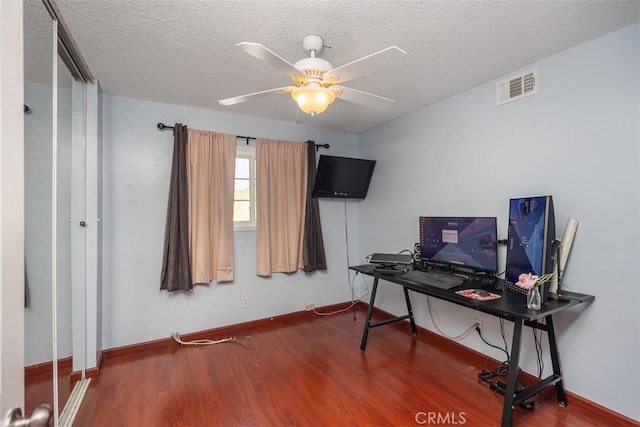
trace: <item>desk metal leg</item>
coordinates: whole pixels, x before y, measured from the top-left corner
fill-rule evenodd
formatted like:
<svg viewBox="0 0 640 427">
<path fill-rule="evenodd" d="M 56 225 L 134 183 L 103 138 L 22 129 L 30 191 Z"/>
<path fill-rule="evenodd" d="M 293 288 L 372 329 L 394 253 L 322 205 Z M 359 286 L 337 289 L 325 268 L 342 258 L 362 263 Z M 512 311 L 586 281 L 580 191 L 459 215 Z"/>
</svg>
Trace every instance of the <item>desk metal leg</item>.
<svg viewBox="0 0 640 427">
<path fill-rule="evenodd" d="M 362 339 L 360 348 L 362 352 L 365 350 L 369 331 L 371 323 L 371 319 L 374 306 L 377 289 L 378 283 L 378 278 L 375 278 L 373 284 L 371 292 L 371 296 L 366 319 Z"/>
<path fill-rule="evenodd" d="M 553 323 L 552 316 L 550 315 L 545 317 L 547 328 L 548 326 L 547 332 L 549 343 L 550 353 L 554 375 L 561 379 L 555 385 L 558 403 L 562 406 L 567 406 L 567 401 L 563 383 L 560 361 L 559 356 Z"/>
<path fill-rule="evenodd" d="M 417 337 L 417 331 L 415 323 L 411 304 L 409 296 L 408 289 L 405 287 L 403 287 L 408 313 L 409 318 L 411 327 L 412 334 Z"/>
<path fill-rule="evenodd" d="M 516 390 L 516 386 L 519 368 L 519 358 L 521 347 L 521 341 L 522 331 L 524 323 L 524 319 L 516 319 L 514 322 L 514 327 L 511 350 L 511 355 L 509 363 L 505 393 L 501 426 L 504 427 L 509 427 L 512 425 L 513 413 Z"/>
</svg>

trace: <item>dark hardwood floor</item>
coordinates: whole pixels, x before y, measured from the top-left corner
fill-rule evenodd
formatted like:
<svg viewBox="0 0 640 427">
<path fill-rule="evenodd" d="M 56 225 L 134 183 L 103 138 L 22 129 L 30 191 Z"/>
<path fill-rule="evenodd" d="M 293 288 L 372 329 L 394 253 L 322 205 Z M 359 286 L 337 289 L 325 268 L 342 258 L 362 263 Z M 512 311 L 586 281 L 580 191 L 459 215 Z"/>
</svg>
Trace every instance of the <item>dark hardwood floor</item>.
<svg viewBox="0 0 640 427">
<path fill-rule="evenodd" d="M 252 335 L 250 340 L 201 347 L 182 346 L 172 342 L 146 351 L 104 358 L 98 378 L 92 381 L 76 419 L 75 426 L 307 426 L 388 426 L 443 425 L 491 426 L 500 424 L 503 399 L 476 380 L 480 369 L 495 369 L 495 365 L 476 357 L 467 357 L 423 333 L 416 337 L 411 336 L 408 325 L 388 325 L 371 331 L 366 353 L 359 350 L 366 306 L 356 308 L 357 320 L 353 311 L 322 317 L 306 313 L 234 331 L 234 336 Z M 610 426 L 618 422 L 582 404 L 569 402 L 567 409 L 557 406 L 554 392 L 545 392 L 536 401 L 534 410 L 516 409 L 514 419 L 515 426 Z M 208 337 L 217 340 L 226 335 Z"/>
<path fill-rule="evenodd" d="M 25 369 L 25 414 L 30 415 L 36 407 L 45 402 L 53 407 L 52 365 L 50 362 L 39 365 L 35 365 Z M 72 360 L 71 357 L 59 360 L 58 369 L 59 382 L 58 387 L 59 412 L 61 412 L 71 392 L 70 384 L 68 379 L 72 371 Z"/>
</svg>

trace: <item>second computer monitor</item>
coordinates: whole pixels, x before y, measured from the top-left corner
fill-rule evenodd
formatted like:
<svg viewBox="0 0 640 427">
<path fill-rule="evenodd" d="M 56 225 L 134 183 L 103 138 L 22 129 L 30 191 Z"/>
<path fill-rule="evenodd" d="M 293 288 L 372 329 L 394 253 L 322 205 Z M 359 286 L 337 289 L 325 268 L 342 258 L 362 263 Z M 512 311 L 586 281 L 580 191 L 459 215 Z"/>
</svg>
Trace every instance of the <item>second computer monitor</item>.
<svg viewBox="0 0 640 427">
<path fill-rule="evenodd" d="M 532 273 L 539 276 L 553 271 L 553 255 L 551 251 L 552 245 L 555 238 L 555 222 L 553 201 L 551 196 L 537 196 L 511 199 L 509 205 L 509 217 L 508 240 L 506 259 L 506 279 L 513 283 L 517 282 L 520 274 L 525 273 Z"/>
<path fill-rule="evenodd" d="M 463 267 L 474 271 L 497 272 L 497 221 L 495 217 L 419 217 L 421 258 L 429 262 L 443 264 L 455 267 Z"/>
</svg>

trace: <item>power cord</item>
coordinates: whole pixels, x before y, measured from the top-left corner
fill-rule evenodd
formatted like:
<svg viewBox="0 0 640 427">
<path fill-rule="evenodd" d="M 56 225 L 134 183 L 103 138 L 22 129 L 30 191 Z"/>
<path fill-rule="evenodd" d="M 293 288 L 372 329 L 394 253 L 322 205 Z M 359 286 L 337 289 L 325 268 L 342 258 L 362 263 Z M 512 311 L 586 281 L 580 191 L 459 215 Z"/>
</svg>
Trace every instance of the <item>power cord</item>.
<svg viewBox="0 0 640 427">
<path fill-rule="evenodd" d="M 369 294 L 369 287 L 364 275 L 360 276 L 365 292 L 363 295 L 356 295 L 354 287 L 354 282 L 359 273 L 357 270 L 353 276 L 348 276 L 349 284 L 351 291 L 351 297 L 352 303 L 357 299 L 363 298 Z M 371 255 L 367 255 L 360 263 L 360 265 L 366 264 Z M 348 273 L 351 270 L 347 269 Z"/>
<path fill-rule="evenodd" d="M 435 329 L 442 335 L 449 339 L 454 341 L 458 341 L 462 339 L 471 333 L 475 329 L 480 329 L 475 327 L 475 323 L 463 332 L 455 337 L 450 336 L 441 330 L 437 325 L 433 317 L 432 311 L 429 304 L 430 299 L 427 295 L 427 310 L 429 314 L 432 323 Z"/>
<path fill-rule="evenodd" d="M 509 354 L 505 331 L 504 325 L 504 321 L 503 319 L 499 319 L 500 326 L 500 330 L 503 341 L 505 352 L 507 356 L 507 361 L 510 362 L 510 354 Z"/>
<path fill-rule="evenodd" d="M 348 311 L 360 303 L 359 299 L 369 294 L 369 288 L 363 278 L 363 282 L 365 285 L 365 294 L 361 296 L 356 295 L 353 282 L 358 273 L 357 270 L 352 278 L 349 268 L 350 264 L 348 231 L 347 216 L 347 202 L 345 197 L 344 202 L 344 225 L 346 249 L 347 271 L 347 279 L 351 292 L 351 303 L 348 307 L 331 312 L 318 312 L 314 307 L 312 311 L 315 314 L 319 316 L 328 316 Z M 354 311 L 353 319 L 356 321 L 356 317 L 357 311 Z M 366 261 L 366 257 L 361 263 L 362 264 Z"/>
<path fill-rule="evenodd" d="M 508 372 L 508 363 L 509 362 L 505 361 L 500 365 L 493 371 L 482 370 L 478 375 L 479 382 L 489 385 L 493 384 L 490 380 L 496 377 L 506 377 Z"/>
<path fill-rule="evenodd" d="M 538 331 L 534 328 L 533 330 L 534 342 L 537 358 L 537 369 L 538 379 L 541 379 L 544 371 L 544 363 L 542 355 L 543 352 L 541 339 L 542 331 L 538 336 Z"/>
<path fill-rule="evenodd" d="M 500 319 L 501 333 L 504 343 L 504 349 L 498 346 L 490 343 L 483 337 L 482 330 L 478 327 L 475 328 L 479 336 L 484 343 L 491 347 L 495 348 L 504 352 L 506 356 L 506 360 L 493 371 L 489 371 L 483 370 L 478 374 L 478 378 L 481 382 L 485 383 L 490 384 L 489 379 L 499 376 L 506 376 L 508 372 L 508 367 L 510 360 L 510 355 L 508 351 L 504 330 L 504 323 L 502 319 Z"/>
<path fill-rule="evenodd" d="M 319 312 L 314 308 L 313 310 L 314 314 L 318 315 L 319 316 L 328 316 L 348 311 L 354 307 L 358 304 L 362 302 L 358 300 L 354 300 L 348 307 L 331 312 L 322 313 L 324 312 Z M 354 318 L 355 316 L 355 311 L 354 313 Z"/>
<path fill-rule="evenodd" d="M 365 283 L 365 294 L 361 296 L 356 295 L 352 279 L 351 279 L 349 267 L 350 265 L 349 251 L 348 228 L 347 205 L 347 200 L 345 197 L 344 202 L 344 223 L 345 237 L 346 249 L 347 269 L 348 283 L 350 287 L 351 293 L 351 305 L 344 309 L 329 313 L 322 313 L 317 312 L 314 307 L 314 313 L 318 315 L 323 315 L 323 316 L 335 314 L 347 311 L 354 307 L 359 303 L 359 299 L 369 294 L 369 289 L 363 278 L 363 283 Z M 354 311 L 353 316 L 353 320 L 356 321 L 357 319 L 357 311 Z M 355 272 L 354 279 L 358 274 L 358 272 Z"/>
<path fill-rule="evenodd" d="M 194 346 L 211 345 L 224 343 L 231 342 L 235 342 L 239 340 L 251 339 L 251 336 L 239 337 L 241 338 L 235 337 L 228 337 L 223 339 L 217 340 L 213 340 L 203 339 L 188 341 L 183 341 L 181 337 L 179 332 L 172 332 L 171 336 L 173 340 L 182 345 L 190 345 Z"/>
<path fill-rule="evenodd" d="M 478 375 L 478 379 L 481 383 L 488 384 L 495 394 L 500 394 L 504 395 L 506 391 L 506 383 L 499 380 L 491 381 L 497 377 L 506 377 L 508 373 L 510 358 L 506 341 L 503 319 L 500 319 L 501 333 L 504 344 L 504 348 L 491 344 L 483 337 L 481 329 L 478 327 L 475 328 L 483 342 L 491 347 L 501 350 L 506 354 L 507 360 L 503 362 L 493 371 L 482 370 Z M 520 406 L 526 409 L 532 409 L 536 403 L 531 399 L 527 399 L 519 403 Z M 518 382 L 516 384 L 516 392 L 525 388 Z"/>
<path fill-rule="evenodd" d="M 344 202 L 344 228 L 345 234 L 346 252 L 347 268 L 348 282 L 349 280 L 349 268 L 350 264 L 349 251 L 348 228 L 347 219 L 347 202 L 345 197 Z"/>
<path fill-rule="evenodd" d="M 319 316 L 327 316 L 344 312 L 349 310 L 354 307 L 358 304 L 361 303 L 360 298 L 364 298 L 365 296 L 369 294 L 369 288 L 364 276 L 361 276 L 365 291 L 364 295 L 356 295 L 353 282 L 358 275 L 357 270 L 353 276 L 348 275 L 348 281 L 351 291 L 351 303 L 348 307 L 331 312 L 318 312 L 315 307 L 312 311 L 315 314 Z M 356 316 L 356 312 L 354 310 L 354 321 L 357 320 Z M 361 263 L 362 265 L 366 261 L 366 257 Z"/>
</svg>

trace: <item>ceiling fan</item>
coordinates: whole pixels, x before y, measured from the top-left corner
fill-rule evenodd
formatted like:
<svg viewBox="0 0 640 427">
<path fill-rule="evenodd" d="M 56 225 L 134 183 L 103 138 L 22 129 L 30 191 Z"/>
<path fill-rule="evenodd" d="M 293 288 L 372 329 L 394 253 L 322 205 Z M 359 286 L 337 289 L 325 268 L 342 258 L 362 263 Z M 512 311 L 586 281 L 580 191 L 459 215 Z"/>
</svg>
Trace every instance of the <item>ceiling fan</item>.
<svg viewBox="0 0 640 427">
<path fill-rule="evenodd" d="M 246 52 L 272 66 L 288 75 L 297 86 L 287 86 L 220 100 L 219 104 L 226 106 L 240 103 L 276 94 L 289 93 L 296 102 L 301 110 L 312 116 L 322 113 L 337 98 L 383 111 L 393 105 L 394 100 L 373 94 L 342 86 L 341 83 L 378 71 L 392 67 L 407 54 L 395 45 L 339 67 L 334 68 L 330 62 L 316 56 L 322 51 L 324 44 L 322 37 L 315 35 L 308 35 L 303 40 L 303 46 L 309 57 L 299 60 L 293 65 L 260 43 L 242 42 L 237 45 Z"/>
</svg>

